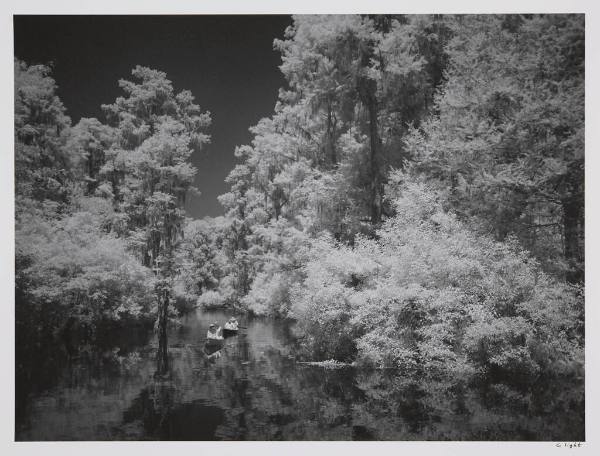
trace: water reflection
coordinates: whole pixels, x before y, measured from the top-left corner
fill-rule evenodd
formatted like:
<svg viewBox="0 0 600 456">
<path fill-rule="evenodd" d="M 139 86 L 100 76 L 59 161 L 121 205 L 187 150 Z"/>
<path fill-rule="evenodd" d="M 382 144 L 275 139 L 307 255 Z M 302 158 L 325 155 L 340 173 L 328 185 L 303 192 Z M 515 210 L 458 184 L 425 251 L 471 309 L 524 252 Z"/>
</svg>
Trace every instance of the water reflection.
<svg viewBox="0 0 600 456">
<path fill-rule="evenodd" d="M 206 347 L 204 338 L 209 322 L 226 320 L 230 315 L 214 312 L 189 315 L 179 330 L 172 332 L 170 350 L 172 374 L 169 380 L 154 380 L 156 343 L 151 340 L 140 343 L 139 337 L 132 345 L 121 339 L 119 345 L 100 352 L 91 350 L 48 373 L 42 385 L 29 385 L 27 398 L 17 409 L 17 440 L 371 440 L 584 440 L 583 383 L 557 384 L 521 391 L 502 384 L 472 387 L 450 380 L 405 379 L 399 372 L 357 370 L 350 368 L 327 369 L 295 363 L 293 342 L 286 324 L 256 319 L 241 323 L 248 328 L 224 341 L 221 347 Z"/>
</svg>

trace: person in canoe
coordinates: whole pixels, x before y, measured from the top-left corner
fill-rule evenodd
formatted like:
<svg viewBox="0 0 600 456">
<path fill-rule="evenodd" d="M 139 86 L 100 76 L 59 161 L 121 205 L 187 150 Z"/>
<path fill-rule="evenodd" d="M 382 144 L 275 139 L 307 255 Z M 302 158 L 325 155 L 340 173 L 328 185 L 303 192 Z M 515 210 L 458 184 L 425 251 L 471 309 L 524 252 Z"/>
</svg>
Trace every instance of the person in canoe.
<svg viewBox="0 0 600 456">
<path fill-rule="evenodd" d="M 224 325 L 224 329 L 230 331 L 238 331 L 238 328 L 239 324 L 235 317 L 231 317 L 229 321 Z"/>
<path fill-rule="evenodd" d="M 217 325 L 219 324 L 215 323 L 211 323 L 209 327 L 207 334 L 207 340 L 222 340 L 223 338 L 222 332 L 222 328 Z"/>
</svg>

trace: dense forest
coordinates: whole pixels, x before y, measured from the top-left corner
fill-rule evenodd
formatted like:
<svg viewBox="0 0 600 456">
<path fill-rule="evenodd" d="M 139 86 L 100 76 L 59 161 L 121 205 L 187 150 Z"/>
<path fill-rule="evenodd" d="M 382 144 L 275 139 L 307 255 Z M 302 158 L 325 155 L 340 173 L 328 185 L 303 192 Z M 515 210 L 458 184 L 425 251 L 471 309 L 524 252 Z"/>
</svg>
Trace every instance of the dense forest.
<svg viewBox="0 0 600 456">
<path fill-rule="evenodd" d="M 189 158 L 210 142 L 211 117 L 187 90 L 176 90 L 163 71 L 137 66 L 119 85 L 123 93 L 111 104 L 103 105 L 104 119 L 83 118 L 74 126 L 59 98 L 50 67 L 15 60 L 15 111 L 16 323 L 17 371 L 27 371 L 27 359 L 49 339 L 63 341 L 69 351 L 108 328 L 154 325 L 159 340 L 157 372 L 168 373 L 168 331 L 181 315 L 197 307 L 216 308 L 292 321 L 304 360 L 348 363 L 371 368 L 401 368 L 405 374 L 499 377 L 526 383 L 553 376 L 581 376 L 584 357 L 584 15 L 352 16 L 298 16 L 274 45 L 281 55 L 281 70 L 287 82 L 271 115 L 250 128 L 254 140 L 235 149 L 238 163 L 226 178 L 231 190 L 219 198 L 225 215 L 197 220 L 186 217 L 184 205 L 197 173 Z"/>
</svg>

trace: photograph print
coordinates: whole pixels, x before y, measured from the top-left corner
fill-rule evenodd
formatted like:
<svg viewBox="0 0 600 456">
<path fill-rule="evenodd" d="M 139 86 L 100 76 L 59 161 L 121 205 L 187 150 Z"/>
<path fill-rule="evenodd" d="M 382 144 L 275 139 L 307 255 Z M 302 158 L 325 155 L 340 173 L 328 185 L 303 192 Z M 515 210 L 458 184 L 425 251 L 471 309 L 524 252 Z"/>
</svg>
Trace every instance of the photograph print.
<svg viewBox="0 0 600 456">
<path fill-rule="evenodd" d="M 14 15 L 15 430 L 15 441 L 258 441 L 585 441 L 584 188 L 585 14 L 514 14 L 184 15 L 153 16 Z"/>
</svg>

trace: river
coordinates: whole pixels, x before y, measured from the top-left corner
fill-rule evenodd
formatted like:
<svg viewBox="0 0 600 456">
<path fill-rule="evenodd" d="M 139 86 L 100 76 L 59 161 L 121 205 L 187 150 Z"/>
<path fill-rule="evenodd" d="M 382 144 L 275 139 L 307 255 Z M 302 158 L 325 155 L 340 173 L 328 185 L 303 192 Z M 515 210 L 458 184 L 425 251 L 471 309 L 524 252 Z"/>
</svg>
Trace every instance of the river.
<svg viewBox="0 0 600 456">
<path fill-rule="evenodd" d="M 584 440 L 583 381 L 572 381 L 568 384 L 548 384 L 521 390 L 503 384 L 467 385 L 452 379 L 441 381 L 406 378 L 398 371 L 364 370 L 351 367 L 327 368 L 299 363 L 295 357 L 295 343 L 288 323 L 274 320 L 240 318 L 245 328 L 236 336 L 226 339 L 222 349 L 213 353 L 205 351 L 204 340 L 209 322 L 226 322 L 230 314 L 198 311 L 185 316 L 180 327 L 170 330 L 169 337 L 172 374 L 169 380 L 154 380 L 156 339 L 151 332 L 140 334 L 134 331 L 109 341 L 103 350 L 84 347 L 75 359 L 63 361 L 58 357 L 36 366 L 35 374 L 24 380 L 19 378 L 16 418 L 16 441 L 74 440 L 532 440 L 571 441 Z"/>
</svg>

